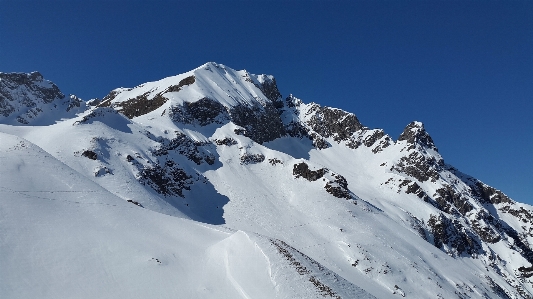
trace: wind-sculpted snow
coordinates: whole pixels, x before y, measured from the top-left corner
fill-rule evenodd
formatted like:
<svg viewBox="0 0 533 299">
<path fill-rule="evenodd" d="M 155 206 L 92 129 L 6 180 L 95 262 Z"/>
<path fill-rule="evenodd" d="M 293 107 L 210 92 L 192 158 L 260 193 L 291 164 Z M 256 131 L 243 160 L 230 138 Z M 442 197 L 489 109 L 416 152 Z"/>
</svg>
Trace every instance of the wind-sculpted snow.
<svg viewBox="0 0 533 299">
<path fill-rule="evenodd" d="M 87 112 L 83 103 L 70 107 L 70 119 L 44 126 L 0 125 L 0 219 L 0 269 L 9 276 L 0 280 L 0 298 L 182 297 L 195 298 L 533 298 L 533 207 L 515 202 L 504 193 L 446 164 L 434 141 L 421 122 L 410 122 L 396 141 L 383 130 L 365 127 L 353 113 L 313 103 L 307 104 L 294 96 L 282 97 L 272 76 L 234 70 L 221 64 L 209 63 L 189 72 L 131 88 L 117 88 L 102 99 L 90 100 Z M 55 87 L 39 75 L 26 74 L 8 84 L 9 90 L 33 90 L 31 86 Z M 2 107 L 21 107 L 28 100 L 24 93 L 11 93 Z M 59 103 L 44 93 L 31 94 L 35 103 Z M 15 118 L 3 119 L 2 123 L 17 124 Z"/>
</svg>

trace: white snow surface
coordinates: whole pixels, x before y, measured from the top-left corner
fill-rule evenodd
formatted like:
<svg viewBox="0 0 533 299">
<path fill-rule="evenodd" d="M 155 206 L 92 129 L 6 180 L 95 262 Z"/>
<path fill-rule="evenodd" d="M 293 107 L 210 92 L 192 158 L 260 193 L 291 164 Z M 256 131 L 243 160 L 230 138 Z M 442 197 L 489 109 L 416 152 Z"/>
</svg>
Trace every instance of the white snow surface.
<svg viewBox="0 0 533 299">
<path fill-rule="evenodd" d="M 240 105 L 250 106 L 271 102 L 259 87 L 265 82 L 273 82 L 273 76 L 251 74 L 214 63 L 208 63 L 192 71 L 135 87 L 115 89 L 114 104 L 146 94 L 149 99 L 193 75 L 195 82 L 163 95 L 169 100 L 152 112 L 130 119 L 110 108 L 98 107 L 70 119 L 46 126 L 16 126 L 9 121 L 0 128 L 0 298 L 11 298 L 391 298 L 532 298 L 533 288 L 529 278 L 521 276 L 517 268 L 531 266 L 507 234 L 495 243 L 483 242 L 478 254 L 455 254 L 451 248 L 433 246 L 433 235 L 427 235 L 429 218 L 444 212 L 407 190 L 406 179 L 417 183 L 431 198 L 442 186 L 449 185 L 467 195 L 469 188 L 459 171 L 442 169 L 437 180 L 419 181 L 391 167 L 409 153 L 420 152 L 427 158 L 442 159 L 439 153 L 432 149 L 408 148 L 406 141 L 393 142 L 376 153 L 369 147 L 350 148 L 346 143 L 327 136 L 328 148 L 315 148 L 310 139 L 286 136 L 261 144 L 237 132 L 242 128 L 229 121 L 204 125 L 176 123 L 163 111 L 210 97 L 228 109 Z M 164 164 L 163 170 L 177 165 L 188 175 L 181 195 L 163 194 L 142 179 L 142 171 Z M 487 204 L 467 196 L 473 210 L 456 219 L 466 227 L 476 218 L 473 212 L 485 209 L 533 242 L 525 233 L 532 226 L 501 209 L 507 203 Z M 197 164 L 181 150 L 170 149 L 162 156 L 153 154 L 179 136 L 184 136 L 193 142 L 203 160 Z M 294 98 L 296 106 L 282 110 L 281 118 L 285 123 L 311 120 L 314 105 Z M 313 181 L 294 175 L 294 165 L 304 162 L 313 170 L 327 169 L 325 175 Z M 337 175 L 346 178 L 351 199 L 338 198 L 326 191 L 327 184 L 338 186 Z M 364 140 L 377 131 L 364 128 L 352 136 Z M 241 157 L 262 155 L 263 161 L 247 163 Z M 513 202 L 512 209 L 532 211 L 530 206 Z M 87 158 L 86 151 L 95 152 L 97 159 Z M 225 138 L 233 143 L 219 144 Z M 206 156 L 215 158 L 210 165 Z M 378 138 L 384 143 L 389 136 Z M 418 228 L 427 230 L 423 236 Z"/>
</svg>

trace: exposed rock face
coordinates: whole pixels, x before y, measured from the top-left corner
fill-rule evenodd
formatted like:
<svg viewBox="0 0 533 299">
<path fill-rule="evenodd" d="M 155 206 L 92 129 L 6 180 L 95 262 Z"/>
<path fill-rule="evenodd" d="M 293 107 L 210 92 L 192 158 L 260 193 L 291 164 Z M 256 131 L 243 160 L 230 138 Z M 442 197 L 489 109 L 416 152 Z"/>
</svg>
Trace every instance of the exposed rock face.
<svg viewBox="0 0 533 299">
<path fill-rule="evenodd" d="M 83 100 L 79 98 L 75 95 L 71 95 L 69 98 L 69 101 L 65 102 L 68 104 L 66 110 L 68 112 L 69 112 L 74 109 L 79 108 L 84 104 Z"/>
<path fill-rule="evenodd" d="M 433 237 L 433 242 L 436 247 L 442 249 L 446 252 L 453 255 L 460 255 L 464 253 L 471 255 L 476 255 L 482 252 L 482 247 L 474 234 L 466 228 L 457 220 L 451 220 L 440 213 L 438 216 L 432 215 L 427 224 Z"/>
<path fill-rule="evenodd" d="M 316 181 L 322 178 L 326 175 L 328 175 L 328 179 L 324 178 L 324 181 L 327 181 L 324 187 L 327 192 L 338 198 L 350 199 L 354 198 L 348 188 L 348 182 L 342 175 L 331 172 L 328 168 L 322 168 L 315 170 L 311 170 L 305 162 L 301 162 L 293 165 L 293 174 L 296 179 L 301 177 L 311 182 Z"/>
<path fill-rule="evenodd" d="M 326 168 L 322 168 L 315 171 L 309 169 L 309 166 L 304 162 L 300 162 L 302 163 L 295 164 L 293 167 L 293 175 L 297 178 L 301 177 L 306 179 L 310 181 L 315 181 L 323 177 L 328 171 Z"/>
<path fill-rule="evenodd" d="M 434 182 L 439 178 L 439 171 L 441 167 L 441 161 L 436 160 L 434 157 L 427 157 L 419 152 L 415 151 L 406 156 L 402 157 L 396 164 L 391 167 L 390 171 L 398 171 L 399 173 L 403 173 L 416 179 L 421 182 L 424 182 L 430 179 Z"/>
<path fill-rule="evenodd" d="M 221 124 L 230 120 L 229 114 L 224 106 L 217 101 L 205 97 L 197 101 L 190 103 L 185 101 L 184 105 L 174 106 L 170 109 L 169 115 L 173 121 L 190 124 L 196 124 L 203 126 L 214 123 Z"/>
<path fill-rule="evenodd" d="M 504 203 L 511 203 L 511 200 L 504 194 L 500 191 L 478 181 L 477 181 L 474 186 L 471 186 L 472 192 L 475 196 L 479 197 L 482 202 L 487 203 L 497 204 Z"/>
<path fill-rule="evenodd" d="M 421 199 L 422 199 L 427 202 L 431 202 L 429 197 L 426 193 L 420 186 L 417 182 L 413 182 L 409 179 L 405 179 L 398 185 L 399 189 L 401 189 L 406 186 L 407 186 L 407 188 L 405 192 L 407 194 L 414 194 Z"/>
<path fill-rule="evenodd" d="M 309 120 L 305 124 L 310 128 L 321 136 L 326 138 L 331 137 L 337 142 L 346 141 L 357 131 L 362 129 L 363 127 L 355 115 L 342 110 L 328 107 L 322 107 L 316 104 L 307 112 L 312 115 Z"/>
<path fill-rule="evenodd" d="M 276 108 L 280 108 L 283 104 L 281 101 L 282 96 L 278 89 L 275 78 L 271 78 L 267 76 L 262 76 L 263 81 L 258 87 L 263 93 L 267 98 L 275 104 Z"/>
<path fill-rule="evenodd" d="M 222 139 L 216 139 L 214 140 L 215 144 L 220 145 L 230 146 L 238 144 L 236 143 L 238 142 L 234 139 L 230 137 L 226 137 Z"/>
<path fill-rule="evenodd" d="M 344 141 L 348 144 L 352 144 L 351 148 L 356 148 L 363 142 L 357 141 L 361 134 L 355 136 L 357 132 L 361 133 L 364 128 L 355 115 L 336 108 L 324 107 L 317 104 L 303 105 L 301 101 L 290 94 L 283 102 L 284 107 L 282 110 L 289 120 L 284 123 L 284 128 L 287 136 L 299 138 L 307 138 L 312 141 L 315 148 L 320 149 L 330 148 L 331 144 L 326 140 L 331 137 L 335 142 L 340 143 Z"/>
<path fill-rule="evenodd" d="M 442 211 L 452 214 L 454 214 L 453 208 L 456 208 L 462 215 L 466 215 L 470 211 L 473 209 L 473 206 L 469 203 L 467 198 L 458 193 L 452 188 L 448 184 L 442 188 L 436 189 L 435 199 L 440 206 Z"/>
<path fill-rule="evenodd" d="M 184 156 L 198 165 L 199 165 L 205 162 L 210 165 L 214 164 L 215 160 L 215 156 L 211 153 L 207 151 L 202 148 L 205 144 L 195 142 L 186 135 L 180 132 L 176 131 L 175 133 L 175 137 L 171 139 L 160 138 L 156 140 L 161 143 L 155 148 L 151 152 L 156 156 L 164 156 L 168 155 L 170 151 L 172 151 Z"/>
<path fill-rule="evenodd" d="M 356 149 L 363 145 L 369 148 L 372 148 L 372 153 L 376 154 L 382 151 L 393 143 L 390 137 L 381 129 L 368 130 L 367 128 L 363 128 L 363 129 L 352 135 L 346 142 L 346 146 L 353 149 Z"/>
<path fill-rule="evenodd" d="M 177 92 L 181 90 L 182 88 L 183 87 L 189 85 L 196 83 L 194 82 L 196 81 L 194 76 L 190 76 L 180 80 L 180 82 L 176 85 L 171 85 L 170 88 L 169 86 L 165 92 Z"/>
<path fill-rule="evenodd" d="M 167 100 L 161 93 L 157 94 L 150 99 L 149 100 L 150 93 L 144 93 L 144 94 L 120 103 L 113 106 L 120 110 L 120 112 L 130 119 L 136 117 L 143 115 L 155 110 L 163 105 Z"/>
<path fill-rule="evenodd" d="M 250 154 L 246 153 L 240 157 L 241 163 L 242 164 L 254 164 L 263 162 L 265 160 L 265 156 L 262 154 Z"/>
<path fill-rule="evenodd" d="M 174 92 L 178 92 L 185 86 L 194 84 L 195 80 L 195 76 L 190 76 L 183 79 L 176 85 L 172 85 L 162 92 L 157 93 L 147 92 L 132 98 L 113 103 L 114 100 L 120 92 L 120 90 L 113 90 L 106 96 L 102 100 L 98 105 L 98 107 L 112 107 L 118 110 L 130 119 L 136 117 L 149 113 L 157 109 L 169 100 L 164 95 L 165 93 Z"/>
<path fill-rule="evenodd" d="M 70 116 L 73 116 L 74 110 L 84 110 L 84 102 L 75 96 L 67 97 L 63 94 L 55 84 L 50 81 L 44 79 L 40 73 L 36 72 L 30 73 L 0 73 L 0 122 L 4 122 L 22 125 L 33 124 L 36 119 L 42 119 L 43 115 L 49 113 L 49 118 L 46 122 L 40 124 L 51 124 L 60 119 L 62 115 L 71 112 Z"/>
<path fill-rule="evenodd" d="M 480 210 L 482 211 L 477 212 L 471 221 L 473 229 L 477 234 L 484 242 L 493 243 L 498 242 L 501 238 L 505 230 L 501 222 L 494 217 L 485 210 Z"/>
<path fill-rule="evenodd" d="M 88 158 L 92 160 L 97 160 L 98 156 L 94 151 L 90 150 L 85 150 L 81 155 Z"/>
<path fill-rule="evenodd" d="M 338 198 L 351 199 L 353 198 L 349 190 L 348 189 L 348 183 L 347 181 L 342 175 L 338 174 L 333 174 L 333 176 L 334 180 L 332 181 L 327 182 L 325 188 L 327 192 Z"/>
<path fill-rule="evenodd" d="M 258 143 L 262 143 L 271 141 L 284 135 L 285 131 L 278 111 L 272 103 L 265 103 L 264 106 L 257 105 L 252 107 L 241 105 L 233 107 L 229 111 L 232 122 L 241 127 L 245 128 L 244 136 L 246 136 Z"/>
<path fill-rule="evenodd" d="M 37 106 L 39 102 L 50 103 L 54 101 L 54 100 L 63 99 L 65 96 L 56 85 L 49 81 L 45 81 L 42 75 L 38 72 L 33 72 L 29 74 L 25 73 L 0 73 L 0 105 L 5 105 L 14 109 L 14 107 L 10 105 L 10 102 L 17 101 L 21 102 L 26 107 L 33 107 Z M 0 113 L 7 117 L 6 110 L 2 109 Z M 15 94 L 12 92 L 18 89 L 20 91 Z"/>
<path fill-rule="evenodd" d="M 184 190 L 190 190 L 194 182 L 193 176 L 188 174 L 185 170 L 181 168 L 172 160 L 168 160 L 164 163 L 155 163 L 148 161 L 142 161 L 145 163 L 142 163 L 138 160 L 145 160 L 138 155 L 134 157 L 127 155 L 126 159 L 137 171 L 136 176 L 137 180 L 142 184 L 151 188 L 156 192 L 166 197 L 173 196 L 184 197 Z"/>
<path fill-rule="evenodd" d="M 175 196 L 184 197 L 183 190 L 190 190 L 190 187 L 193 183 L 192 176 L 188 175 L 184 170 L 178 167 L 171 160 L 162 167 L 156 164 L 151 167 L 144 167 L 140 169 L 138 179 L 143 184 L 152 187 L 157 192 L 165 196 Z"/>
<path fill-rule="evenodd" d="M 422 123 L 414 121 L 407 126 L 399 137 L 398 141 L 405 141 L 409 144 L 408 149 L 414 149 L 417 144 L 423 147 L 430 148 L 436 151 L 439 151 L 434 144 L 432 139 L 430 135 L 426 131 Z"/>
</svg>

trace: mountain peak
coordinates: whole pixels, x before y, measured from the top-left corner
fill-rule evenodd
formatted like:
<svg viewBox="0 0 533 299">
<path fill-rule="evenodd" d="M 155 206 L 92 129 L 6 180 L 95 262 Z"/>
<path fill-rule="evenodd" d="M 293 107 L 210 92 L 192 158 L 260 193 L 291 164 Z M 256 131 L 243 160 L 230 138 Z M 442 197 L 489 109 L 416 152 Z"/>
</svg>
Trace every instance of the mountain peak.
<svg viewBox="0 0 533 299">
<path fill-rule="evenodd" d="M 398 139 L 398 141 L 406 141 L 409 145 L 409 149 L 415 148 L 417 144 L 423 147 L 432 149 L 438 152 L 438 150 L 433 141 L 433 140 L 429 134 L 425 129 L 423 123 L 418 121 L 413 121 L 405 127 L 404 131 L 401 134 Z"/>
</svg>

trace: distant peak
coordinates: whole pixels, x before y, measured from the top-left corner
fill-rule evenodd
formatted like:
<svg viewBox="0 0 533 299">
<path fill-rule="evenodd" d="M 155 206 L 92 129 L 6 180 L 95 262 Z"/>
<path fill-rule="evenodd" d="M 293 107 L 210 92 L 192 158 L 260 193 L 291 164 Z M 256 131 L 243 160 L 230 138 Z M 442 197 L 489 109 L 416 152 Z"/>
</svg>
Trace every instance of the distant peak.
<svg viewBox="0 0 533 299">
<path fill-rule="evenodd" d="M 438 152 L 438 150 L 429 134 L 425 129 L 423 123 L 418 121 L 414 121 L 407 125 L 401 135 L 399 136 L 398 141 L 402 141 L 404 140 L 414 148 L 415 145 L 418 144 L 424 147 L 430 148 Z"/>
<path fill-rule="evenodd" d="M 0 73 L 0 79 L 8 80 L 13 82 L 19 85 L 27 85 L 32 83 L 33 82 L 43 81 L 44 79 L 42 75 L 39 72 L 36 71 L 29 73 L 18 72 L 8 73 Z"/>
<path fill-rule="evenodd" d="M 224 69 L 227 67 L 225 65 L 214 62 L 210 61 L 212 62 L 208 62 L 204 64 L 197 68 L 197 69 L 209 67 L 212 67 Z"/>
<path fill-rule="evenodd" d="M 37 71 L 34 71 L 29 74 L 30 79 L 32 79 L 34 81 L 42 81 L 44 79 L 42 75 L 42 74 Z"/>
</svg>

